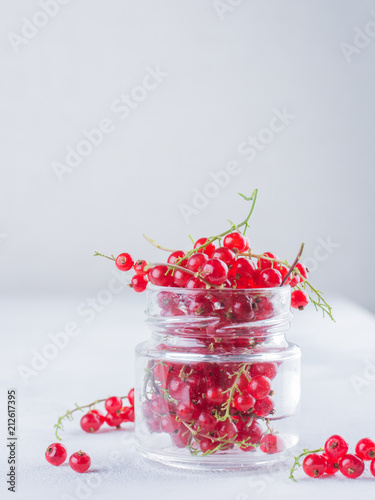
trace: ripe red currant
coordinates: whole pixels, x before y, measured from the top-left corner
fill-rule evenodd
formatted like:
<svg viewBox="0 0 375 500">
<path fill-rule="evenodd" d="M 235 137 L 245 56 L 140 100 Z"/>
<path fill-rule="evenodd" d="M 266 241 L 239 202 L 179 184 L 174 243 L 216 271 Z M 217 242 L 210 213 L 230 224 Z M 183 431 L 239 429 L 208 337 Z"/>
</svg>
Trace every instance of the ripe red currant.
<svg viewBox="0 0 375 500">
<path fill-rule="evenodd" d="M 233 265 L 235 261 L 236 256 L 234 252 L 228 248 L 224 247 L 220 247 L 215 250 L 215 251 L 212 256 L 212 258 L 215 258 L 220 260 L 224 262 L 229 267 Z"/>
<path fill-rule="evenodd" d="M 198 252 L 206 254 L 209 258 L 212 257 L 213 254 L 215 250 L 215 246 L 214 243 L 210 243 L 203 249 L 198 250 Z M 195 249 L 205 244 L 208 240 L 208 238 L 201 238 L 197 240 L 194 246 L 194 250 Z"/>
<path fill-rule="evenodd" d="M 142 292 L 146 289 L 148 281 L 143 277 L 138 274 L 137 274 L 133 276 L 131 280 L 131 286 L 135 292 L 139 293 Z"/>
<path fill-rule="evenodd" d="M 279 270 L 280 266 L 281 265 L 273 260 L 268 260 L 271 259 L 279 260 L 278 256 L 274 254 L 271 252 L 266 252 L 263 254 L 265 257 L 269 257 L 269 259 L 261 258 L 259 261 L 259 268 L 263 270 L 263 269 L 267 269 L 272 268 Z"/>
<path fill-rule="evenodd" d="M 225 282 L 227 278 L 228 274 L 228 266 L 222 261 L 218 259 L 209 259 L 202 267 L 201 274 L 208 282 L 212 284 L 219 285 Z"/>
<path fill-rule="evenodd" d="M 233 317 L 238 321 L 249 321 L 253 318 L 255 314 L 252 305 L 252 299 L 245 295 L 240 295 L 235 298 L 232 305 L 232 309 Z"/>
<path fill-rule="evenodd" d="M 75 471 L 81 473 L 82 473 L 86 472 L 89 468 L 91 464 L 91 460 L 89 456 L 85 453 L 81 451 L 79 451 L 73 454 L 72 454 L 69 460 L 70 467 Z"/>
<path fill-rule="evenodd" d="M 50 445 L 49 445 L 45 453 L 45 457 L 48 462 L 53 465 L 58 466 L 62 464 L 66 459 L 67 455 L 67 451 L 64 445 L 60 443 L 54 443 Z"/>
<path fill-rule="evenodd" d="M 205 453 L 209 451 L 213 452 L 213 450 L 219 446 L 220 442 L 212 440 L 208 438 L 202 438 L 199 443 L 202 452 Z"/>
<path fill-rule="evenodd" d="M 188 421 L 195 420 L 198 414 L 198 410 L 196 406 L 191 402 L 183 403 L 185 402 L 180 402 L 177 406 L 176 411 L 176 415 L 183 421 Z"/>
<path fill-rule="evenodd" d="M 134 388 L 133 388 L 129 391 L 128 396 L 128 400 L 130 405 L 133 406 L 134 406 Z"/>
<path fill-rule="evenodd" d="M 100 421 L 101 425 L 105 422 L 105 416 L 99 411 L 95 409 L 91 410 L 91 412 L 92 413 L 98 416 L 98 417 Z"/>
<path fill-rule="evenodd" d="M 324 447 L 325 453 L 330 459 L 336 461 L 343 457 L 343 456 L 347 454 L 348 449 L 348 445 L 346 441 L 342 437 L 338 435 L 332 435 L 326 442 Z"/>
<path fill-rule="evenodd" d="M 250 279 L 253 275 L 256 268 L 253 262 L 248 259 L 244 257 L 240 257 L 234 263 L 232 268 L 229 273 L 229 277 L 236 280 L 245 281 Z"/>
<path fill-rule="evenodd" d="M 101 426 L 101 421 L 99 417 L 99 416 L 92 412 L 89 412 L 83 416 L 80 421 L 81 428 L 86 432 L 91 433 L 93 433 L 97 431 Z"/>
<path fill-rule="evenodd" d="M 243 393 L 237 396 L 236 396 L 234 400 L 234 404 L 235 408 L 242 412 L 247 411 L 251 408 L 253 408 L 255 403 L 255 399 L 248 393 Z"/>
<path fill-rule="evenodd" d="M 296 290 L 292 292 L 291 297 L 291 306 L 296 309 L 303 310 L 304 308 L 308 303 L 308 297 L 307 293 L 303 290 Z"/>
<path fill-rule="evenodd" d="M 236 425 L 230 420 L 224 420 L 226 421 L 219 422 L 216 426 L 216 431 L 217 435 L 219 438 L 223 438 L 228 440 L 233 439 L 236 435 L 237 437 L 238 431 Z"/>
<path fill-rule="evenodd" d="M 277 269 L 273 268 L 268 268 L 261 271 L 258 277 L 258 283 L 259 287 L 269 288 L 272 287 L 278 287 L 280 286 L 282 282 L 282 278 L 281 274 Z"/>
<path fill-rule="evenodd" d="M 246 249 L 247 244 L 246 237 L 240 233 L 236 232 L 234 232 L 225 236 L 223 242 L 223 246 L 234 250 L 241 253 L 242 252 Z"/>
<path fill-rule="evenodd" d="M 262 439 L 260 443 L 260 448 L 262 452 L 269 454 L 279 453 L 285 449 L 285 446 L 283 441 L 278 435 L 272 434 L 266 434 Z"/>
<path fill-rule="evenodd" d="M 184 288 L 189 280 L 192 276 L 189 274 L 180 270 L 181 269 L 175 269 L 173 273 L 173 284 L 177 287 Z"/>
<path fill-rule="evenodd" d="M 169 310 L 178 307 L 180 303 L 180 298 L 178 294 L 172 292 L 166 291 L 162 291 L 158 293 L 157 298 L 158 303 L 163 310 Z"/>
<path fill-rule="evenodd" d="M 199 428 L 202 433 L 208 433 L 214 430 L 218 421 L 215 418 L 210 412 L 203 410 L 199 415 L 198 417 L 195 425 Z"/>
<path fill-rule="evenodd" d="M 225 402 L 225 394 L 223 394 L 223 390 L 222 388 L 218 386 L 213 386 L 215 387 L 212 387 L 207 390 L 206 397 L 207 403 L 215 405 L 219 405 Z"/>
<path fill-rule="evenodd" d="M 274 403 L 271 397 L 267 396 L 265 398 L 259 399 L 255 402 L 253 410 L 255 415 L 259 417 L 264 417 L 268 415 L 273 411 L 274 407 Z"/>
<path fill-rule="evenodd" d="M 367 461 L 375 459 L 375 442 L 369 438 L 362 438 L 357 444 L 355 448 L 355 453 L 357 456 L 363 460 Z"/>
<path fill-rule="evenodd" d="M 319 455 L 314 453 L 308 455 L 304 458 L 303 465 L 303 469 L 306 474 L 310 477 L 315 478 L 321 477 L 326 471 L 327 467 L 327 463 L 325 458 L 323 455 Z"/>
<path fill-rule="evenodd" d="M 259 375 L 252 378 L 248 386 L 248 391 L 254 398 L 258 399 L 262 399 L 266 397 L 269 393 L 271 389 L 271 383 L 270 379 L 261 375 Z"/>
<path fill-rule="evenodd" d="M 365 467 L 364 465 L 364 461 L 360 458 L 355 455 L 347 454 L 339 461 L 339 470 L 345 477 L 354 479 L 360 476 L 363 472 Z"/>
<path fill-rule="evenodd" d="M 120 415 L 122 419 L 122 422 L 134 422 L 135 418 L 135 414 L 134 407 L 132 406 L 124 406 L 120 411 Z"/>
<path fill-rule="evenodd" d="M 329 475 L 332 475 L 338 472 L 339 470 L 339 463 L 338 461 L 334 461 L 327 456 L 323 453 L 322 456 L 326 459 L 327 467 L 325 473 Z"/>
<path fill-rule="evenodd" d="M 170 435 L 173 441 L 173 442 L 177 448 L 185 448 L 191 438 L 191 433 L 182 423 L 179 428 L 179 429 Z"/>
<path fill-rule="evenodd" d="M 190 315 L 199 316 L 209 316 L 214 310 L 214 306 L 213 304 L 208 298 L 204 297 L 196 296 L 188 305 L 188 312 Z"/>
<path fill-rule="evenodd" d="M 171 285 L 173 281 L 173 276 L 171 272 L 167 266 L 162 265 L 158 265 L 153 267 L 148 270 L 148 277 L 151 282 L 155 285 L 162 286 L 166 287 Z"/>
<path fill-rule="evenodd" d="M 144 260 L 138 260 L 134 265 L 134 270 L 136 274 L 143 277 L 144 276 L 147 274 L 147 271 L 144 269 L 146 265 L 147 267 L 147 262 Z"/>
<path fill-rule="evenodd" d="M 187 263 L 187 259 L 184 259 L 186 253 L 181 250 L 177 250 L 179 251 L 175 251 L 168 256 L 167 262 L 171 264 L 176 264 L 183 267 L 186 267 Z"/>
<path fill-rule="evenodd" d="M 123 415 L 121 415 L 121 409 L 114 413 L 116 414 L 111 413 L 107 413 L 106 417 L 105 418 L 105 422 L 111 427 L 119 427 L 123 420 Z"/>
<path fill-rule="evenodd" d="M 116 414 L 117 411 L 121 410 L 122 406 L 122 402 L 121 398 L 117 397 L 109 397 L 105 402 L 105 408 L 107 412 L 112 414 Z"/>
<path fill-rule="evenodd" d="M 192 271 L 195 272 L 200 272 L 203 265 L 209 258 L 205 253 L 194 253 L 189 259 L 187 264 L 187 268 Z"/>
<path fill-rule="evenodd" d="M 206 289 L 206 284 L 201 280 L 199 278 L 191 277 L 187 282 L 185 286 L 185 288 L 190 289 Z M 202 255 L 204 254 L 200 254 L 198 255 Z"/>
<path fill-rule="evenodd" d="M 162 431 L 169 434 L 174 432 L 175 431 L 180 427 L 180 423 L 174 416 L 170 415 L 167 415 L 162 418 L 160 423 L 160 427 Z"/>
<path fill-rule="evenodd" d="M 295 267 L 301 274 L 303 278 L 307 279 L 308 275 L 308 271 L 305 265 L 299 262 L 298 262 Z"/>
<path fill-rule="evenodd" d="M 115 264 L 117 268 L 121 271 L 128 271 L 133 267 L 134 263 L 134 262 L 131 256 L 127 253 L 123 253 L 119 255 L 118 255 L 115 261 Z"/>
<path fill-rule="evenodd" d="M 272 380 L 273 379 L 274 379 L 277 373 L 278 367 L 277 363 L 273 362 L 263 362 L 261 363 L 255 363 L 251 365 L 250 370 L 250 375 L 251 377 L 255 377 L 257 375 L 263 375 L 267 377 Z"/>
</svg>

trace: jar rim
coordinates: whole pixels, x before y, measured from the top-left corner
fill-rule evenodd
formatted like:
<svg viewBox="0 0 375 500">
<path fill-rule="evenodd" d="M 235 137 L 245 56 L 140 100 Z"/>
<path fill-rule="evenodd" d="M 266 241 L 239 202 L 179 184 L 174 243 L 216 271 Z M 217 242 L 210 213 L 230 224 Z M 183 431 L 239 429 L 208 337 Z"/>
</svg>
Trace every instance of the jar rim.
<svg viewBox="0 0 375 500">
<path fill-rule="evenodd" d="M 259 288 L 246 288 L 242 289 L 228 288 L 214 288 L 214 287 L 207 289 L 193 288 L 191 289 L 180 287 L 161 286 L 148 283 L 147 287 L 147 291 L 167 291 L 179 293 L 209 292 L 215 291 L 226 292 L 246 292 L 259 293 L 274 292 L 278 291 L 282 292 L 292 290 L 289 284 L 277 287 Z"/>
</svg>

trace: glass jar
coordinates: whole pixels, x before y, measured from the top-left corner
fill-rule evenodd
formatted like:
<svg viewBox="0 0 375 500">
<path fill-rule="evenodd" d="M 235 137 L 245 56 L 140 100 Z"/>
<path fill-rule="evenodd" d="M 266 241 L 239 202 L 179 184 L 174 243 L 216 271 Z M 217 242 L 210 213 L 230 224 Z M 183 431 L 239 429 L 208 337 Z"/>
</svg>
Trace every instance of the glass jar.
<svg viewBox="0 0 375 500">
<path fill-rule="evenodd" d="M 148 292 L 148 321 L 152 331 L 151 339 L 137 346 L 136 409 L 136 437 L 138 450 L 145 457 L 180 467 L 220 470 L 249 468 L 284 459 L 298 442 L 297 416 L 300 396 L 300 348 L 286 341 L 285 334 L 292 318 L 290 310 L 290 287 L 259 289 L 199 289 L 167 288 L 152 286 Z"/>
</svg>

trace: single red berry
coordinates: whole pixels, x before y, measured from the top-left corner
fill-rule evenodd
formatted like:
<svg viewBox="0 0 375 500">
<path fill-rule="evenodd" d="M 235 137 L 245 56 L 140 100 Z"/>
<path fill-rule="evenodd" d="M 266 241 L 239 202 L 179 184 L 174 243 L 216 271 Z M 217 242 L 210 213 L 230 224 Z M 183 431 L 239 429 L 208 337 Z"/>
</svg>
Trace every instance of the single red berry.
<svg viewBox="0 0 375 500">
<path fill-rule="evenodd" d="M 362 438 L 357 444 L 355 448 L 355 454 L 360 458 L 363 460 L 368 461 L 375 459 L 375 442 L 369 438 Z"/>
<path fill-rule="evenodd" d="M 282 282 L 282 278 L 281 274 L 277 269 L 273 268 L 268 268 L 261 271 L 258 277 L 258 283 L 259 287 L 269 288 L 272 287 L 278 287 L 280 286 Z"/>
<path fill-rule="evenodd" d="M 326 459 L 327 467 L 325 473 L 329 475 L 332 475 L 338 472 L 339 470 L 339 463 L 338 461 L 334 461 L 327 456 L 323 453 L 322 456 Z"/>
<path fill-rule="evenodd" d="M 162 383 L 162 387 L 165 388 L 166 383 L 169 372 L 169 367 L 168 365 L 163 363 L 164 362 L 159 362 L 154 368 L 154 374 L 155 380 Z"/>
<path fill-rule="evenodd" d="M 148 270 L 148 277 L 151 282 L 155 285 L 160 286 L 164 286 L 166 287 L 171 285 L 173 281 L 173 276 L 171 270 L 167 266 L 163 265 L 158 265 L 153 267 Z"/>
<path fill-rule="evenodd" d="M 174 416 L 170 415 L 167 415 L 162 418 L 160 423 L 160 427 L 162 431 L 169 434 L 174 432 L 175 431 L 180 427 L 180 423 Z"/>
<path fill-rule="evenodd" d="M 358 477 L 363 473 L 365 466 L 363 460 L 355 455 L 348 454 L 339 460 L 339 470 L 345 477 L 354 479 Z"/>
<path fill-rule="evenodd" d="M 118 397 L 109 397 L 105 402 L 105 408 L 108 413 L 115 414 L 119 410 L 121 410 L 122 406 L 122 399 Z"/>
<path fill-rule="evenodd" d="M 308 275 L 308 271 L 305 265 L 299 262 L 298 262 L 295 267 L 301 274 L 303 278 L 307 279 Z"/>
<path fill-rule="evenodd" d="M 271 397 L 267 396 L 264 398 L 260 399 L 256 400 L 256 401 L 253 408 L 254 414 L 258 416 L 259 417 L 264 417 L 268 415 L 273 411 L 274 407 L 274 403 Z"/>
<path fill-rule="evenodd" d="M 183 267 L 186 267 L 187 263 L 187 259 L 184 259 L 186 253 L 181 250 L 177 250 L 179 251 L 175 251 L 168 256 L 167 262 L 171 264 L 176 264 Z"/>
<path fill-rule="evenodd" d="M 45 453 L 45 457 L 48 462 L 53 465 L 58 466 L 62 464 L 66 459 L 67 455 L 67 451 L 64 445 L 60 443 L 54 443 L 50 445 L 49 445 Z"/>
<path fill-rule="evenodd" d="M 147 271 L 144 269 L 146 265 L 147 267 L 147 262 L 144 260 L 138 260 L 134 265 L 134 270 L 136 274 L 143 277 L 144 276 L 147 274 Z"/>
<path fill-rule="evenodd" d="M 198 414 L 198 410 L 196 406 L 191 402 L 180 402 L 177 406 L 176 410 L 176 414 L 180 419 L 181 420 L 186 422 L 189 421 L 195 420 Z"/>
<path fill-rule="evenodd" d="M 135 418 L 134 406 L 124 406 L 120 411 L 120 415 L 122 419 L 122 422 L 134 422 Z"/>
<path fill-rule="evenodd" d="M 220 422 L 216 425 L 216 429 L 215 429 L 218 437 L 220 438 L 229 440 L 235 438 L 236 435 L 237 437 L 238 431 L 236 426 L 232 421 L 227 419 L 227 420 Z"/>
<path fill-rule="evenodd" d="M 94 409 L 90 411 L 92 412 L 90 413 L 92 413 L 98 416 L 98 417 L 100 421 L 101 425 L 105 422 L 105 416 L 98 410 Z"/>
<path fill-rule="evenodd" d="M 177 287 L 184 288 L 189 280 L 192 276 L 192 275 L 183 271 L 179 269 L 177 269 L 173 271 L 173 284 Z"/>
<path fill-rule="evenodd" d="M 192 271 L 195 272 L 200 272 L 201 268 L 203 265 L 209 258 L 205 253 L 194 253 L 189 259 L 187 264 L 187 268 Z"/>
<path fill-rule="evenodd" d="M 236 396 L 234 400 L 234 404 L 235 408 L 242 412 L 247 411 L 251 408 L 253 408 L 255 403 L 255 399 L 248 393 L 243 393 L 237 396 Z"/>
<path fill-rule="evenodd" d="M 162 291 L 158 293 L 157 298 L 158 303 L 163 310 L 168 310 L 179 307 L 180 302 L 180 298 L 178 294 L 168 291 Z"/>
<path fill-rule="evenodd" d="M 215 246 L 214 243 L 210 243 L 203 249 L 198 250 L 198 252 L 206 254 L 209 258 L 211 258 L 215 250 Z M 195 249 L 205 244 L 208 240 L 208 238 L 201 238 L 197 240 L 194 246 L 194 250 Z"/>
<path fill-rule="evenodd" d="M 208 433 L 214 430 L 218 421 L 215 418 L 210 412 L 203 410 L 199 415 L 195 424 L 197 428 L 199 428 L 202 433 Z"/>
<path fill-rule="evenodd" d="M 249 425 L 241 420 L 237 423 L 239 432 L 238 439 L 242 441 L 246 441 L 246 444 L 259 444 L 261 441 L 263 436 L 263 432 L 261 427 L 257 421 L 254 418 Z M 241 449 L 245 451 L 255 451 L 256 448 L 252 446 L 248 446 L 240 446 Z"/>
<path fill-rule="evenodd" d="M 269 393 L 271 389 L 271 383 L 270 379 L 261 375 L 259 375 L 252 378 L 248 386 L 248 391 L 254 398 L 258 399 L 262 399 L 266 397 Z"/>
<path fill-rule="evenodd" d="M 327 463 L 325 458 L 323 455 L 319 455 L 315 453 L 312 453 L 307 455 L 304 459 L 303 464 L 303 469 L 306 474 L 310 477 L 315 478 L 321 477 L 326 471 L 327 467 Z"/>
<path fill-rule="evenodd" d="M 246 249 L 247 244 L 246 237 L 240 233 L 236 232 L 234 232 L 225 236 L 223 242 L 223 246 L 234 250 L 241 253 L 242 252 Z"/>
<path fill-rule="evenodd" d="M 215 405 L 218 405 L 223 404 L 226 398 L 222 388 L 218 386 L 213 386 L 215 387 L 212 387 L 207 390 L 206 397 L 207 403 Z"/>
<path fill-rule="evenodd" d="M 179 377 L 174 377 L 170 379 L 168 386 L 168 391 L 171 397 L 179 401 L 181 401 L 186 402 L 189 398 L 189 386 Z"/>
<path fill-rule="evenodd" d="M 241 321 L 249 321 L 253 318 L 255 314 L 252 305 L 252 299 L 245 295 L 239 295 L 234 299 L 232 306 L 232 311 L 234 319 Z"/>
<path fill-rule="evenodd" d="M 220 443 L 219 441 L 215 441 L 208 438 L 204 438 L 199 441 L 200 446 L 201 450 L 203 453 L 209 452 L 207 451 L 213 452 L 214 449 L 218 447 Z"/>
<path fill-rule="evenodd" d="M 131 280 L 131 286 L 135 292 L 139 293 L 145 291 L 145 290 L 147 286 L 148 282 L 145 278 L 137 274 L 133 276 Z"/>
<path fill-rule="evenodd" d="M 191 438 L 191 434 L 190 430 L 186 428 L 182 423 L 179 428 L 179 429 L 170 435 L 174 444 L 177 448 L 185 448 Z"/>
<path fill-rule="evenodd" d="M 248 259 L 244 257 L 239 257 L 234 263 L 229 273 L 229 277 L 236 280 L 250 280 L 253 275 L 256 268 L 253 262 Z"/>
<path fill-rule="evenodd" d="M 228 274 L 228 266 L 222 261 L 218 259 L 209 259 L 202 267 L 201 274 L 208 282 L 212 284 L 219 285 L 225 282 L 227 278 Z"/>
<path fill-rule="evenodd" d="M 220 247 L 215 250 L 215 251 L 212 256 L 212 258 L 215 258 L 220 260 L 224 262 L 229 267 L 233 265 L 235 261 L 236 256 L 234 252 L 228 248 L 224 247 Z"/>
<path fill-rule="evenodd" d="M 303 290 L 296 290 L 292 292 L 291 297 L 291 306 L 296 309 L 303 310 L 306 305 L 307 305 L 309 300 L 308 297 L 307 293 Z"/>
<path fill-rule="evenodd" d="M 375 477 L 375 459 L 371 461 L 370 464 L 370 470 L 371 474 Z"/>
<path fill-rule="evenodd" d="M 80 421 L 81 428 L 86 432 L 91 433 L 93 433 L 97 431 L 101 426 L 101 421 L 99 417 L 99 416 L 92 412 L 89 412 L 83 416 Z"/>
<path fill-rule="evenodd" d="M 204 297 L 196 296 L 188 305 L 188 311 L 190 315 L 199 316 L 208 316 L 213 313 L 214 309 L 214 305 L 213 304 L 208 298 Z"/>
<path fill-rule="evenodd" d="M 337 435 L 332 435 L 326 442 L 324 447 L 325 453 L 330 459 L 337 460 L 341 458 L 347 454 L 348 448 L 348 444 L 341 436 Z"/>
<path fill-rule="evenodd" d="M 186 283 L 185 288 L 190 289 L 205 289 L 207 288 L 205 283 L 201 280 L 199 278 L 191 277 Z M 202 255 L 204 254 L 200 254 L 198 255 Z"/>
<path fill-rule="evenodd" d="M 279 260 L 278 256 L 274 254 L 271 252 L 265 252 L 263 255 L 270 258 L 269 259 L 261 258 L 259 261 L 259 268 L 263 270 L 263 269 L 267 269 L 272 268 L 279 270 L 280 266 L 280 264 L 271 259 Z"/>
<path fill-rule="evenodd" d="M 288 282 L 289 286 L 292 288 L 293 288 L 299 283 L 302 281 L 300 275 L 297 273 L 296 273 L 293 271 L 289 277 Z"/>
<path fill-rule="evenodd" d="M 81 473 L 82 473 L 86 472 L 89 468 L 91 464 L 91 460 L 89 456 L 85 453 L 81 451 L 79 451 L 73 454 L 72 454 L 69 460 L 70 467 L 75 471 Z"/>
<path fill-rule="evenodd" d="M 279 453 L 285 449 L 285 446 L 283 441 L 278 435 L 272 434 L 266 434 L 262 439 L 260 443 L 260 448 L 262 452 L 269 454 Z"/>
<path fill-rule="evenodd" d="M 273 362 L 263 362 L 261 363 L 255 363 L 251 365 L 250 370 L 250 375 L 251 377 L 255 377 L 257 375 L 263 375 L 267 377 L 272 380 L 273 379 L 274 379 L 277 373 L 278 367 L 277 363 Z"/>
<path fill-rule="evenodd" d="M 129 391 L 128 396 L 128 400 L 130 405 L 133 406 L 134 406 L 134 388 L 133 388 Z"/>
<path fill-rule="evenodd" d="M 247 252 L 250 248 L 251 247 L 251 243 L 248 237 L 245 236 L 246 242 L 245 248 L 244 248 L 243 252 Z"/>
<path fill-rule="evenodd" d="M 105 422 L 111 427 L 119 427 L 123 420 L 123 415 L 121 415 L 121 409 L 114 413 L 116 414 L 111 413 L 107 413 L 106 417 L 105 418 Z"/>
<path fill-rule="evenodd" d="M 130 254 L 126 253 L 121 253 L 123 254 L 118 255 L 115 261 L 116 267 L 121 271 L 128 271 L 133 267 L 134 263 L 134 262 Z"/>
</svg>

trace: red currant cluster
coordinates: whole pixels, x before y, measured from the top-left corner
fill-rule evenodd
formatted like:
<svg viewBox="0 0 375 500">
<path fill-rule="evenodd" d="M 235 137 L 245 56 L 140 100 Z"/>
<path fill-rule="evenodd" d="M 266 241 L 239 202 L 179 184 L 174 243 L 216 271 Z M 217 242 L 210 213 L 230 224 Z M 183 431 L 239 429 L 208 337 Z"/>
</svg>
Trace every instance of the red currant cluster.
<svg viewBox="0 0 375 500">
<path fill-rule="evenodd" d="M 324 474 L 332 475 L 340 471 L 345 477 L 353 479 L 357 478 L 362 475 L 365 469 L 365 461 L 370 461 L 370 472 L 375 477 L 375 442 L 369 438 L 362 438 L 356 445 L 355 450 L 355 454 L 348 454 L 349 447 L 347 442 L 339 435 L 332 435 L 326 442 L 324 448 L 312 452 L 305 450 L 299 457 L 295 457 L 295 462 L 291 470 L 290 478 L 294 480 L 293 474 L 295 469 L 301 465 L 299 461 L 305 455 L 302 465 L 304 471 L 309 477 L 316 478 L 320 477 Z M 318 452 L 324 452 L 319 455 Z"/>
<path fill-rule="evenodd" d="M 143 405 L 143 413 L 150 433 L 168 433 L 177 448 L 189 448 L 194 455 L 200 452 L 206 455 L 221 450 L 233 449 L 236 445 L 244 452 L 255 451 L 258 446 L 262 452 L 270 454 L 280 452 L 285 448 L 281 438 L 272 432 L 266 417 L 274 413 L 274 402 L 272 398 L 272 380 L 277 375 L 278 366 L 275 362 L 218 364 L 204 362 L 193 365 L 183 365 L 169 362 L 160 361 L 149 363 L 149 369 L 145 383 L 149 389 Z"/>
<path fill-rule="evenodd" d="M 60 443 L 52 443 L 47 449 L 45 453 L 45 457 L 48 462 L 53 465 L 58 466 L 65 462 L 67 455 L 67 451 L 64 445 Z M 91 460 L 89 456 L 85 452 L 79 451 L 70 456 L 69 460 L 69 464 L 72 469 L 77 472 L 82 473 L 86 472 L 89 468 L 91 464 Z"/>
</svg>

